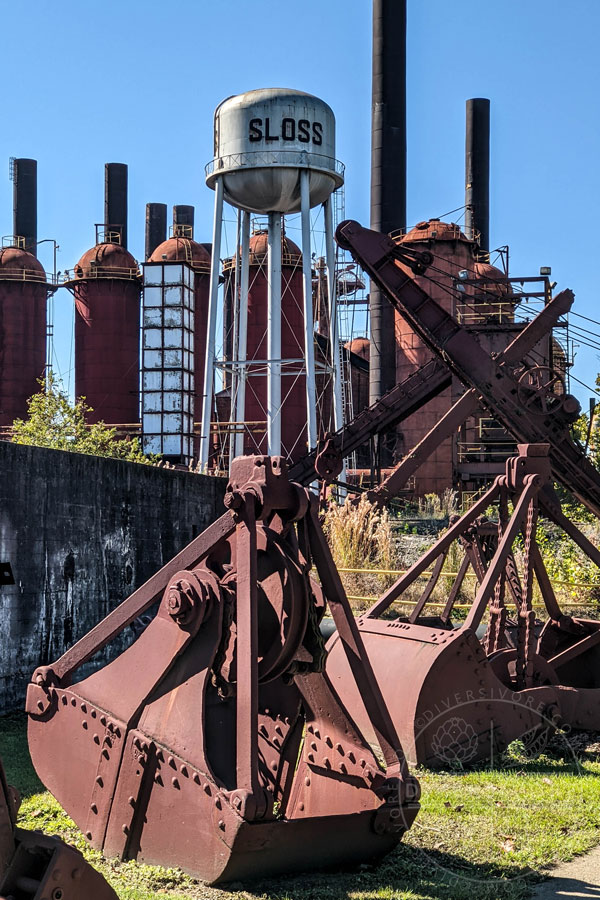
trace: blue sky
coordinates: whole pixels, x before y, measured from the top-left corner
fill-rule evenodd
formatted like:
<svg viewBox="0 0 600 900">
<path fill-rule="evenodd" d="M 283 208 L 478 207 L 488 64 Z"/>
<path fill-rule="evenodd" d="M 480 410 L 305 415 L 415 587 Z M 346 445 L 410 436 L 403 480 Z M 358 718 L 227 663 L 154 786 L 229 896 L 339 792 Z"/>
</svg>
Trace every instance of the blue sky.
<svg viewBox="0 0 600 900">
<path fill-rule="evenodd" d="M 194 203 L 197 240 L 210 241 L 213 193 L 204 186 L 204 166 L 212 156 L 212 117 L 215 106 L 227 95 L 258 87 L 287 86 L 317 94 L 331 105 L 337 117 L 338 156 L 346 165 L 346 214 L 367 224 L 369 215 L 371 8 L 369 0 L 303 0 L 302 4 L 259 0 L 174 0 L 169 5 L 151 0 L 105 0 L 102 4 L 76 0 L 33 0 L 28 4 L 2 4 L 3 112 L 0 147 L 0 233 L 12 233 L 12 186 L 7 178 L 9 156 L 38 158 L 39 196 L 38 237 L 59 240 L 58 269 L 71 268 L 94 239 L 93 225 L 103 216 L 103 163 L 113 161 L 129 163 L 129 244 L 135 256 L 142 258 L 145 202 Z M 448 212 L 464 203 L 464 104 L 469 96 L 492 99 L 491 238 L 493 246 L 510 244 L 512 275 L 537 274 L 540 265 L 552 265 L 553 279 L 576 292 L 575 311 L 600 321 L 594 227 L 600 188 L 600 118 L 598 114 L 600 1 L 572 0 L 569 6 L 555 0 L 408 0 L 408 223 Z M 72 310 L 71 296 L 63 289 L 56 298 L 55 331 L 59 367 L 69 381 Z M 573 374 L 591 386 L 600 367 L 597 351 L 580 347 Z M 51 244 L 40 247 L 41 260 L 51 269 Z M 588 389 L 572 384 L 587 407 Z M 600 335 L 600 326 L 576 319 L 579 324 Z"/>
</svg>

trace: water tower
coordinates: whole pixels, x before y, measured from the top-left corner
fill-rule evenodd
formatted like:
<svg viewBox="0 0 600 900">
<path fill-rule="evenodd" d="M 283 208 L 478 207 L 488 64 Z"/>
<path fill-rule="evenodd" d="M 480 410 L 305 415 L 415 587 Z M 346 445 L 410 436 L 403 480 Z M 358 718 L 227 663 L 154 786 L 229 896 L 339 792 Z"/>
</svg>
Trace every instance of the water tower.
<svg viewBox="0 0 600 900">
<path fill-rule="evenodd" d="M 216 107 L 214 122 L 214 160 L 206 167 L 206 182 L 215 192 L 214 227 L 210 287 L 209 318 L 204 382 L 200 453 L 200 467 L 206 470 L 210 451 L 210 429 L 213 394 L 219 276 L 224 200 L 241 211 L 241 234 L 238 320 L 232 370 L 240 378 L 231 415 L 236 423 L 245 422 L 245 396 L 249 272 L 250 214 L 267 215 L 267 402 L 266 417 L 268 454 L 278 455 L 282 452 L 281 431 L 281 369 L 288 361 L 282 358 L 282 216 L 301 212 L 304 352 L 308 446 L 315 447 L 317 439 L 311 264 L 311 239 L 310 210 L 320 204 L 324 207 L 328 292 L 330 300 L 330 340 L 334 390 L 334 421 L 336 429 L 342 425 L 342 400 L 335 301 L 335 260 L 331 195 L 343 182 L 343 166 L 335 159 L 335 118 L 330 107 L 316 96 L 288 89 L 259 89 L 229 98 Z M 238 432 L 233 443 L 233 456 L 243 453 L 243 434 Z"/>
</svg>

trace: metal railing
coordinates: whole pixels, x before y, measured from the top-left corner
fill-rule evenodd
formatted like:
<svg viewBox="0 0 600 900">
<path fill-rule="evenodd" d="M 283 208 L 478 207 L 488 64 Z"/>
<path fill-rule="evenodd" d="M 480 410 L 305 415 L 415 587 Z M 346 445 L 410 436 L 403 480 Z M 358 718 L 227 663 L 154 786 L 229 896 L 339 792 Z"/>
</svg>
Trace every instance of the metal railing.
<svg viewBox="0 0 600 900">
<path fill-rule="evenodd" d="M 65 270 L 63 277 L 62 284 L 76 283 L 80 281 L 106 279 L 113 279 L 137 281 L 141 280 L 141 274 L 138 267 L 123 268 L 90 264 L 84 268 L 77 266 L 71 270 Z"/>
<path fill-rule="evenodd" d="M 458 323 L 467 327 L 477 325 L 504 324 L 502 325 L 515 324 L 514 314 L 515 302 L 511 301 L 490 302 L 486 301 L 473 302 L 471 303 L 456 303 L 456 315 Z"/>
<path fill-rule="evenodd" d="M 457 447 L 457 457 L 459 463 L 466 462 L 502 462 L 516 453 L 516 445 L 514 441 L 506 441 L 500 442 L 484 442 L 480 443 L 458 442 Z"/>
<path fill-rule="evenodd" d="M 316 169 L 334 175 L 339 182 L 343 181 L 345 169 L 344 164 L 332 157 L 307 151 L 289 150 L 281 150 L 273 151 L 250 151 L 227 155 L 214 159 L 205 166 L 205 178 L 241 168 L 258 168 L 279 166 L 297 168 L 307 168 Z"/>
</svg>

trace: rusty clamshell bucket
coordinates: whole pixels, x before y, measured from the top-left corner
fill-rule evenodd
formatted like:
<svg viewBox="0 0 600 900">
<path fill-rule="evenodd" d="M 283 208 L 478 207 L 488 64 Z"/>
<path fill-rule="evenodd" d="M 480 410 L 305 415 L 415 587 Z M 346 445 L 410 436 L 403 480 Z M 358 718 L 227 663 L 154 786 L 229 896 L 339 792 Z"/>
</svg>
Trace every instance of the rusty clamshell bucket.
<svg viewBox="0 0 600 900">
<path fill-rule="evenodd" d="M 45 836 L 38 831 L 30 831 L 16 827 L 16 819 L 19 803 L 17 792 L 8 786 L 0 759 L 0 900 L 11 898 L 15 900 L 117 900 L 117 896 L 104 879 L 83 857 L 80 852 L 54 837 Z"/>
<path fill-rule="evenodd" d="M 564 616 L 558 604 L 536 543 L 538 504 L 599 565 L 600 554 L 562 513 L 552 491 L 547 445 L 519 445 L 519 456 L 507 461 L 507 470 L 466 514 L 459 518 L 422 558 L 357 622 L 369 658 L 409 762 L 437 766 L 486 760 L 520 737 L 533 750 L 540 749 L 557 724 L 589 728 L 600 728 L 600 622 Z M 327 674 L 366 737 L 372 736 L 358 692 L 349 681 L 347 665 L 335 634 L 328 645 Z M 448 549 L 458 539 L 466 553 L 441 614 L 432 618 L 422 614 L 440 577 Z M 434 571 L 409 618 L 378 618 L 432 565 Z M 465 622 L 455 629 L 450 618 L 464 579 L 471 565 L 479 581 L 479 588 Z M 534 575 L 549 616 L 542 628 L 536 621 L 532 600 Z M 481 521 L 481 516 L 492 503 L 498 503 L 498 525 Z M 523 536 L 521 573 L 512 548 L 516 537 Z M 515 621 L 509 620 L 505 594 L 510 592 L 516 609 Z M 478 636 L 487 609 L 487 628 Z M 509 516 L 508 499 L 515 505 Z"/>
<path fill-rule="evenodd" d="M 402 749 L 374 678 L 360 636 L 318 522 L 315 497 L 287 478 L 285 463 L 278 457 L 242 457 L 234 461 L 226 499 L 229 511 L 54 664 L 35 672 L 28 694 L 30 752 L 37 772 L 94 846 L 108 855 L 179 867 L 211 883 L 366 859 L 387 853 L 410 826 L 418 810 L 418 783 L 409 775 Z M 328 603 L 385 764 L 363 738 L 323 674 L 325 651 L 318 624 Z M 137 640 L 110 664 L 75 684 L 74 671 L 163 595 L 157 614 Z M 320 577 L 321 588 L 308 577 L 313 561 Z"/>
</svg>

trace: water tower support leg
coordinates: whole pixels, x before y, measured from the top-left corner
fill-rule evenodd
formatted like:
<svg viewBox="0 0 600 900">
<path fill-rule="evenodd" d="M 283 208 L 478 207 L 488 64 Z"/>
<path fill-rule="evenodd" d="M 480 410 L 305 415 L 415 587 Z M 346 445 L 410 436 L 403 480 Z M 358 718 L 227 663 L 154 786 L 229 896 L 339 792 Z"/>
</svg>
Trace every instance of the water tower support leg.
<svg viewBox="0 0 600 900">
<path fill-rule="evenodd" d="M 268 454 L 272 456 L 281 455 L 281 232 L 281 213 L 269 213 L 268 220 L 268 356 L 267 383 L 267 426 Z"/>
<path fill-rule="evenodd" d="M 342 378 L 338 330 L 337 295 L 337 289 L 335 275 L 335 253 L 333 235 L 333 224 L 332 203 L 331 196 L 323 203 L 324 211 L 326 251 L 327 282 L 329 306 L 329 335 L 333 376 L 333 396 L 334 430 L 338 430 L 343 426 Z M 345 462 L 340 477 L 341 481 L 345 481 Z"/>
<path fill-rule="evenodd" d="M 247 351 L 247 329 L 249 278 L 249 249 L 250 227 L 250 212 L 244 211 L 242 215 L 240 291 L 237 359 L 243 363 L 239 368 L 237 392 L 237 402 L 235 412 L 236 429 L 235 440 L 235 456 L 243 455 L 244 449 L 244 432 L 240 424 L 245 420 L 245 400 L 247 373 L 246 359 Z"/>
<path fill-rule="evenodd" d="M 211 422 L 216 334 L 217 311 L 220 267 L 220 258 L 223 212 L 223 181 L 221 177 L 216 181 L 215 190 L 215 200 L 213 230 L 213 241 L 211 261 L 208 324 L 204 378 L 200 446 L 200 471 L 207 472 L 210 450 Z"/>
<path fill-rule="evenodd" d="M 303 276 L 303 303 L 305 334 L 306 395 L 307 407 L 307 437 L 309 450 L 316 448 L 317 440 L 316 395 L 314 352 L 314 335 L 312 289 L 311 254 L 309 174 L 308 170 L 300 170 L 301 200 L 302 246 Z"/>
</svg>

